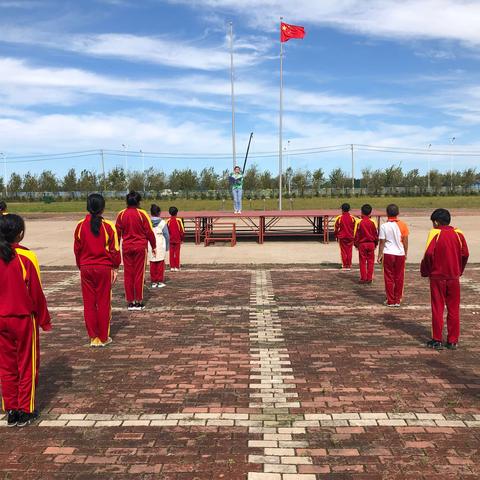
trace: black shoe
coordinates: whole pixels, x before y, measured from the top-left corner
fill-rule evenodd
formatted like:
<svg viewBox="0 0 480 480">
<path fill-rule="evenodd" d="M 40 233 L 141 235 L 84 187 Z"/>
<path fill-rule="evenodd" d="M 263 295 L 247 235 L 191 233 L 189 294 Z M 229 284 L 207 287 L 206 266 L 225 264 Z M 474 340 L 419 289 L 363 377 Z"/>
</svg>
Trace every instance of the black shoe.
<svg viewBox="0 0 480 480">
<path fill-rule="evenodd" d="M 135 309 L 135 304 L 133 303 L 129 303 L 127 309 L 130 311 L 134 311 Z"/>
<path fill-rule="evenodd" d="M 13 427 L 17 426 L 19 414 L 19 412 L 15 410 L 11 410 L 7 412 L 7 427 Z"/>
<path fill-rule="evenodd" d="M 426 345 L 429 349 L 430 348 L 437 350 L 443 350 L 443 346 L 442 342 L 438 341 L 431 339 L 433 340 L 428 341 Z"/>
<path fill-rule="evenodd" d="M 17 426 L 20 427 L 24 427 L 32 423 L 36 420 L 37 420 L 39 416 L 38 412 L 35 411 L 31 413 L 28 413 L 20 411 L 18 414 Z"/>
<path fill-rule="evenodd" d="M 456 343 L 453 343 L 447 342 L 445 345 L 446 348 L 452 350 L 457 350 L 457 348 L 458 348 Z"/>
<path fill-rule="evenodd" d="M 136 302 L 134 306 L 134 309 L 140 311 L 145 309 L 145 305 L 144 304 L 140 302 Z"/>
</svg>

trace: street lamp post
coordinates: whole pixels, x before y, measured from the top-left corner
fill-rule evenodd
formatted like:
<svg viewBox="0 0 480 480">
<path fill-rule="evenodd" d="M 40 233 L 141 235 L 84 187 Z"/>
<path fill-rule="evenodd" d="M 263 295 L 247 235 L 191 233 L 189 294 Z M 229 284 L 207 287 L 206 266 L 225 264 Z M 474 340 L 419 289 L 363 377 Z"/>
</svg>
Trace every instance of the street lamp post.
<svg viewBox="0 0 480 480">
<path fill-rule="evenodd" d="M 128 170 L 128 157 L 127 150 L 128 146 L 126 144 L 122 144 L 123 149 L 124 153 L 124 165 L 125 173 L 124 171 L 126 182 L 126 189 L 128 195 L 128 189 L 129 191 L 128 184 L 127 174 Z"/>
<path fill-rule="evenodd" d="M 4 173 L 3 177 L 4 179 L 4 183 L 5 197 L 9 196 L 8 195 L 7 176 L 7 157 L 5 153 L 4 152 L 0 152 L 3 158 L 4 169 Z"/>
<path fill-rule="evenodd" d="M 428 155 L 427 158 L 427 181 L 427 191 L 430 192 L 431 184 L 431 164 L 430 155 Z M 429 144 L 427 148 L 430 150 L 432 146 L 432 144 Z"/>
<path fill-rule="evenodd" d="M 450 187 L 452 193 L 453 191 L 453 159 L 452 150 L 450 153 Z M 452 149 L 453 151 L 453 147 L 455 140 L 456 142 L 456 137 L 452 137 L 450 140 L 450 144 L 452 145 Z"/>
<path fill-rule="evenodd" d="M 145 168 L 145 162 L 144 153 L 142 149 L 140 149 L 140 151 L 142 159 L 142 173 L 143 183 L 143 187 L 144 195 L 146 191 L 146 187 Z"/>
</svg>

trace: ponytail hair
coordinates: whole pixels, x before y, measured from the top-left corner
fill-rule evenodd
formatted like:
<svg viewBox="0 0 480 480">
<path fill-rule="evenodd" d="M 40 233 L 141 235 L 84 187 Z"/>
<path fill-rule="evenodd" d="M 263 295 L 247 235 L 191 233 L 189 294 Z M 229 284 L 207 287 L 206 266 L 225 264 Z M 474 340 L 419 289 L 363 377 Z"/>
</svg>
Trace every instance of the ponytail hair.
<svg viewBox="0 0 480 480">
<path fill-rule="evenodd" d="M 88 196 L 87 201 L 87 210 L 91 215 L 91 220 L 90 224 L 91 228 L 91 232 L 98 237 L 100 233 L 100 228 L 102 224 L 103 219 L 102 214 L 105 208 L 105 200 L 103 196 L 97 193 L 93 193 Z"/>
<path fill-rule="evenodd" d="M 23 218 L 14 214 L 8 214 L 4 215 L 0 215 L 0 259 L 1 259 L 8 263 L 15 257 L 15 251 L 13 244 L 25 230 L 25 224 Z"/>
</svg>

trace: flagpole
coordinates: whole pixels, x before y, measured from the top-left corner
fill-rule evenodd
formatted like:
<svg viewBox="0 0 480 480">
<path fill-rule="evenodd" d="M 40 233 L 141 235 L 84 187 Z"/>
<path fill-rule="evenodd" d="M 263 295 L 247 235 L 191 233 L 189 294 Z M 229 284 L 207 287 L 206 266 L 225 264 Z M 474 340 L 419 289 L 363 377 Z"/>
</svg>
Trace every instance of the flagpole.
<svg viewBox="0 0 480 480">
<path fill-rule="evenodd" d="M 282 209 L 282 192 L 283 160 L 282 156 L 283 152 L 283 137 L 282 139 L 283 131 L 283 43 L 281 37 L 281 30 L 283 19 L 283 17 L 280 17 L 280 87 L 279 110 L 279 200 L 278 205 L 280 212 Z"/>
<path fill-rule="evenodd" d="M 231 77 L 231 97 L 232 119 L 232 153 L 233 169 L 236 165 L 236 144 L 235 121 L 235 101 L 234 78 L 234 64 L 233 41 L 233 22 L 230 22 L 230 43 Z"/>
</svg>

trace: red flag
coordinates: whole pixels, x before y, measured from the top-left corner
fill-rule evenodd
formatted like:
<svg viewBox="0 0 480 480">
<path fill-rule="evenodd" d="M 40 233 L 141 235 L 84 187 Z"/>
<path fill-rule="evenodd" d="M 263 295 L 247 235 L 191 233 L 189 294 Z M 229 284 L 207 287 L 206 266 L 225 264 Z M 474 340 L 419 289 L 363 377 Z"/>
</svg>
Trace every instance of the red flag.
<svg viewBox="0 0 480 480">
<path fill-rule="evenodd" d="M 288 40 L 296 38 L 303 39 L 305 35 L 305 30 L 303 26 L 292 25 L 285 23 L 281 22 L 281 42 L 287 42 Z"/>
</svg>

